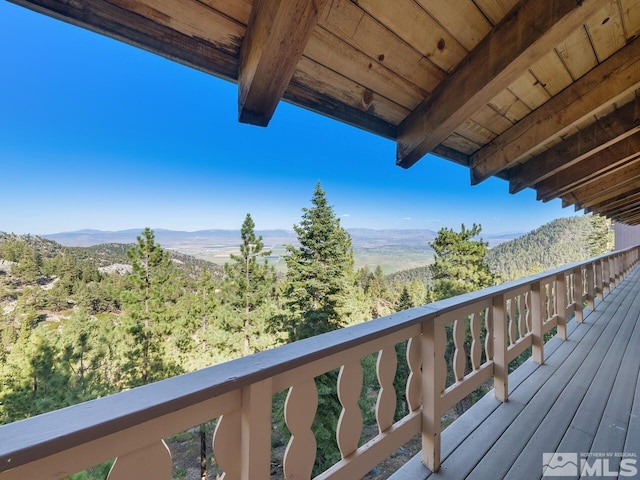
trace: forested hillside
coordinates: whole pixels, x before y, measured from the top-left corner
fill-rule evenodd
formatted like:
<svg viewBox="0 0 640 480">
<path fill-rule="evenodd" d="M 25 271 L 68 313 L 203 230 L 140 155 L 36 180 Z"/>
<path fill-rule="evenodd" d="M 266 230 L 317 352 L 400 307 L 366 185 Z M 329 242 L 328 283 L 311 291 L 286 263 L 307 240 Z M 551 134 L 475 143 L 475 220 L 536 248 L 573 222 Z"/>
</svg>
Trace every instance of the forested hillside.
<svg viewBox="0 0 640 480">
<path fill-rule="evenodd" d="M 569 263 L 586 259 L 612 248 L 612 235 L 609 222 L 602 218 L 589 215 L 556 219 L 521 237 L 501 244 L 489 250 L 486 260 L 492 271 L 498 275 L 502 280 L 507 281 L 537 273 Z"/>
</svg>

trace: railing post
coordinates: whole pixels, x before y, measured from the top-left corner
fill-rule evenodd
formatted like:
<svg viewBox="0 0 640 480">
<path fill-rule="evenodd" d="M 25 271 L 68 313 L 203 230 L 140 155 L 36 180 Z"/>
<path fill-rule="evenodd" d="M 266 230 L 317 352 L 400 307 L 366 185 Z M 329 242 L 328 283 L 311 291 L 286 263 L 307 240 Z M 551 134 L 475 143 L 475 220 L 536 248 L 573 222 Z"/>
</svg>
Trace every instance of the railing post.
<svg viewBox="0 0 640 480">
<path fill-rule="evenodd" d="M 532 356 L 534 361 L 539 364 L 544 364 L 544 340 L 542 330 L 544 318 L 543 317 L 542 298 L 541 294 L 542 286 L 542 281 L 538 281 L 531 284 L 531 310 L 532 332 Z"/>
<path fill-rule="evenodd" d="M 575 306 L 575 320 L 579 323 L 583 323 L 583 287 L 582 268 L 583 267 L 579 266 L 573 269 L 573 295 Z M 566 324 L 565 327 L 565 335 L 564 339 L 566 339 Z"/>
<path fill-rule="evenodd" d="M 562 340 L 566 340 L 567 336 L 566 329 L 566 312 L 567 308 L 566 287 L 566 276 L 564 272 L 556 275 L 556 300 L 557 336 Z M 575 297 L 575 291 L 574 293 L 574 299 Z"/>
<path fill-rule="evenodd" d="M 499 294 L 493 297 L 492 304 L 493 347 L 494 375 L 494 385 L 495 397 L 502 402 L 508 401 L 508 383 L 507 340 L 507 329 L 505 311 L 505 299 L 504 294 Z"/>
<path fill-rule="evenodd" d="M 610 265 L 611 257 L 609 256 L 603 259 L 603 298 L 605 295 L 605 291 L 607 295 L 611 292 Z"/>
<path fill-rule="evenodd" d="M 603 273 L 604 263 L 602 259 L 598 259 L 596 263 L 595 268 L 595 285 L 597 298 L 602 301 L 604 296 L 603 293 Z"/>
<path fill-rule="evenodd" d="M 239 454 L 241 458 L 241 480 L 247 480 L 270 479 L 271 449 L 271 427 L 272 393 L 271 378 L 252 384 L 242 389 L 242 397 L 241 446 Z"/>
<path fill-rule="evenodd" d="M 589 262 L 586 267 L 587 285 L 587 306 L 592 312 L 595 307 L 595 297 L 594 274 L 594 262 Z"/>
<path fill-rule="evenodd" d="M 440 468 L 441 456 L 441 423 L 440 400 L 445 381 L 444 374 L 444 350 L 446 342 L 439 342 L 436 327 L 436 318 L 432 317 L 423 322 L 422 339 L 423 369 L 423 379 L 422 383 L 423 395 L 422 424 L 422 463 L 433 472 L 437 472 Z"/>
</svg>

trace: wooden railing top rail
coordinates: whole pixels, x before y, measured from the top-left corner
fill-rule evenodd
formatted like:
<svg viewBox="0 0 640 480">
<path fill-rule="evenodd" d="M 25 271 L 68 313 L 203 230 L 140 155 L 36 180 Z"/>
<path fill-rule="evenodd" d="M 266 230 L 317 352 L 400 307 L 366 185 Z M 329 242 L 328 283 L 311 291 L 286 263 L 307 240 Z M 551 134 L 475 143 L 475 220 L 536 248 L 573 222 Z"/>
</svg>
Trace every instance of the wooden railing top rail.
<svg viewBox="0 0 640 480">
<path fill-rule="evenodd" d="M 557 275 L 636 248 L 632 247 L 521 279 L 415 308 L 252 355 L 95 400 L 90 401 L 6 425 L 0 427 L 0 472 L 13 468 L 128 428 L 272 377 L 283 372 L 383 337 L 442 314 L 542 281 L 551 280 Z"/>
</svg>

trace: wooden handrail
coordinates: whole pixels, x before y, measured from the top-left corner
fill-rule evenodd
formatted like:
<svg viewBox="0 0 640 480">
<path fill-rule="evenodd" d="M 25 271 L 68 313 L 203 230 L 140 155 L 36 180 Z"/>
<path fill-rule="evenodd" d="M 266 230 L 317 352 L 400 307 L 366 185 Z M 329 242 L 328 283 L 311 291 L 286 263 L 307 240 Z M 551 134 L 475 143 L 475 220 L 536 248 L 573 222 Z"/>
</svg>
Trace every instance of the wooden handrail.
<svg viewBox="0 0 640 480">
<path fill-rule="evenodd" d="M 366 355 L 378 352 L 381 359 L 397 343 L 412 339 L 411 349 L 414 383 L 421 367 L 417 359 L 422 355 L 422 403 L 417 405 L 416 384 L 411 385 L 413 410 L 406 417 L 389 428 L 387 422 L 374 442 L 353 450 L 337 465 L 324 474 L 322 478 L 347 478 L 355 473 L 370 470 L 400 442 L 423 430 L 433 436 L 423 447 L 424 462 L 435 471 L 439 465 L 440 414 L 464 393 L 491 376 L 497 376 L 496 394 L 502 401 L 508 398 L 508 362 L 528 346 L 532 344 L 534 360 L 544 362 L 544 351 L 539 338 L 557 323 L 561 338 L 567 312 L 581 313 L 584 301 L 591 306 L 614 286 L 638 263 L 640 247 L 632 247 L 507 283 L 411 309 L 367 322 L 99 399 L 72 406 L 0 427 L 0 479 L 27 478 L 37 472 L 38 478 L 58 478 L 116 457 L 143 454 L 162 455 L 161 439 L 203 422 L 223 416 L 225 429 L 244 439 L 240 444 L 265 450 L 265 419 L 256 418 L 257 410 L 270 417 L 270 402 L 260 402 L 261 397 L 289 388 L 301 395 L 308 395 L 305 385 L 317 375 L 350 363 L 350 376 L 358 377 L 352 366 Z M 476 370 L 466 374 L 460 363 L 456 368 L 456 382 L 448 388 L 440 384 L 443 373 L 434 369 L 432 354 L 442 355 L 444 346 L 434 342 L 448 324 L 455 325 L 455 334 L 462 338 L 465 318 L 478 314 L 473 327 L 479 342 L 479 328 L 490 329 L 493 342 L 485 347 L 485 363 L 479 364 L 480 346 L 474 346 Z M 247 474 L 249 453 L 240 455 L 244 460 L 229 467 L 239 469 L 240 478 L 268 478 L 268 472 Z M 574 301 L 566 306 L 565 280 L 572 283 L 566 286 Z M 392 366 L 384 362 L 379 367 L 386 376 Z M 254 441 L 248 425 L 261 432 Z M 121 478 L 115 472 L 111 478 Z"/>
</svg>

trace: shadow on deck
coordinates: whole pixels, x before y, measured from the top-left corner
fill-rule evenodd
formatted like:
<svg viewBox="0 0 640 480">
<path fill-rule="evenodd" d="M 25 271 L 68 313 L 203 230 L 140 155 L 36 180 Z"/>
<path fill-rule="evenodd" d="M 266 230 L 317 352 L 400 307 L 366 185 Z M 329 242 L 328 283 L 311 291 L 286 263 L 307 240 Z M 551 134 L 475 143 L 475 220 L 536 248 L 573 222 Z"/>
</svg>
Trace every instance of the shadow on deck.
<svg viewBox="0 0 640 480">
<path fill-rule="evenodd" d="M 545 345 L 546 360 L 542 366 L 529 360 L 509 376 L 510 393 L 508 402 L 502 403 L 490 392 L 442 433 L 442 463 L 439 472 L 434 474 L 421 463 L 419 454 L 392 476 L 392 480 L 411 479 L 527 479 L 543 477 L 543 454 L 559 452 L 551 459 L 557 466 L 567 462 L 587 460 L 587 475 L 604 476 L 626 478 L 639 478 L 634 461 L 640 452 L 640 384 L 638 380 L 640 365 L 640 268 L 636 268 L 620 285 L 611 292 L 581 324 L 574 321 L 568 323 L 568 339 L 563 342 L 556 337 Z M 543 478 L 553 478 L 547 469 Z M 569 454 L 560 459 L 561 453 Z M 621 458 L 627 458 L 620 466 Z"/>
</svg>

